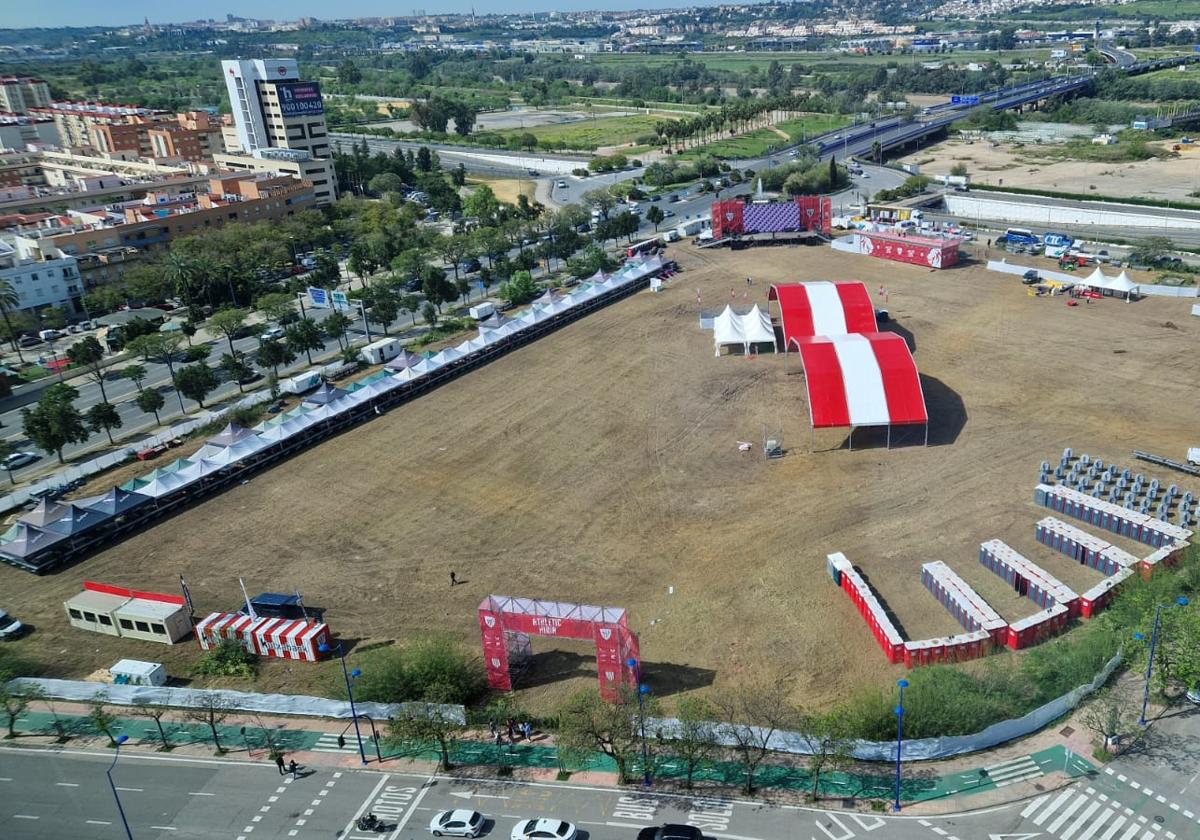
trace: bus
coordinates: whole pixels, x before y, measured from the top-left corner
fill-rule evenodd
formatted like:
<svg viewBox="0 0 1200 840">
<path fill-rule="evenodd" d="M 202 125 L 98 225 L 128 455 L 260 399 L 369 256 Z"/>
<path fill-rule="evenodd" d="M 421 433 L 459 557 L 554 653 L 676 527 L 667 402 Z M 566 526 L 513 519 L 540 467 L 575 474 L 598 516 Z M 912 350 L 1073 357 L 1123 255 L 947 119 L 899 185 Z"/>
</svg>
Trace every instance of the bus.
<svg viewBox="0 0 1200 840">
<path fill-rule="evenodd" d="M 1019 228 L 1007 228 L 1005 235 L 1005 241 L 1009 244 L 1018 244 L 1037 245 L 1041 244 L 1040 238 L 1030 230 Z"/>
</svg>

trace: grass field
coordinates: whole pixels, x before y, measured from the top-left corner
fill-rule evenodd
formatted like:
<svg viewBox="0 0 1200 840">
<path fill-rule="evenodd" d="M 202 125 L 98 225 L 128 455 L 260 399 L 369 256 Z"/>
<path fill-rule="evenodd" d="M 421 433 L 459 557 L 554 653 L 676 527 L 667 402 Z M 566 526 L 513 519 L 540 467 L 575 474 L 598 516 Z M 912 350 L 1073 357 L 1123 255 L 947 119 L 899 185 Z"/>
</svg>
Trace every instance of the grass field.
<svg viewBox="0 0 1200 840">
<path fill-rule="evenodd" d="M 601 147 L 631 143 L 641 136 L 654 133 L 654 125 L 670 118 L 666 115 L 638 115 L 607 117 L 600 116 L 570 123 L 540 126 L 522 129 L 510 129 L 499 132 L 504 137 L 519 136 L 528 133 L 537 137 L 540 142 L 564 144 L 564 148 L 593 150 Z"/>
<path fill-rule="evenodd" d="M 679 156 L 686 159 L 704 156 L 710 156 L 726 159 L 743 159 L 761 157 L 774 149 L 800 142 L 804 138 L 846 125 L 850 120 L 840 115 L 822 114 L 811 114 L 803 117 L 783 122 L 771 128 L 759 129 L 737 137 L 721 140 L 696 148 L 687 150 Z M 787 134 L 787 139 L 780 135 L 779 130 Z"/>
<path fill-rule="evenodd" d="M 980 541 L 999 537 L 1079 592 L 1102 577 L 1035 542 L 1034 523 L 1047 513 L 1032 503 L 1038 463 L 1068 446 L 1125 465 L 1132 448 L 1179 453 L 1194 442 L 1194 352 L 1200 329 L 1186 302 L 1154 297 L 1129 305 L 1108 299 L 1069 310 L 1060 299 L 1030 299 L 1017 279 L 970 265 L 941 272 L 814 247 L 716 251 L 671 246 L 684 272 L 659 294 L 639 293 L 306 451 L 52 576 L 37 577 L 0 565 L 0 590 L 16 615 L 37 629 L 12 647 L 48 663 L 54 675 L 79 678 L 124 657 L 164 662 L 170 674 L 186 678 L 198 652 L 192 642 L 170 647 L 69 629 L 61 604 L 87 580 L 175 593 L 182 572 L 200 613 L 239 606 L 239 576 L 252 591 L 301 591 L 349 645 L 383 644 L 445 629 L 476 650 L 478 602 L 490 593 L 625 607 L 641 640 L 645 678 L 660 697 L 765 678 L 787 681 L 795 700 L 810 709 L 861 688 L 892 686 L 905 669 L 889 667 L 850 600 L 827 579 L 825 555 L 839 550 L 862 569 L 909 638 L 951 635 L 959 627 L 919 583 L 920 564 L 944 559 L 1009 621 L 1036 610 L 976 561 Z M 931 419 L 930 444 L 887 449 L 866 429 L 855 434 L 855 451 L 844 450 L 845 431 L 819 431 L 812 451 L 804 386 L 796 356 L 714 357 L 711 335 L 697 327 L 697 292 L 710 310 L 735 297 L 764 302 L 768 283 L 822 277 L 861 278 L 872 292 L 886 284 L 891 325 L 913 343 Z M 579 687 L 596 685 L 592 645 L 537 637 L 533 667 L 519 684 L 519 705 L 544 712 Z M 324 693 L 341 677 L 339 664 L 275 661 L 263 662 L 255 689 Z M 782 436 L 787 456 L 767 463 L 756 450 L 765 430 Z M 100 493 L 118 476 L 109 475 L 77 493 Z"/>
</svg>

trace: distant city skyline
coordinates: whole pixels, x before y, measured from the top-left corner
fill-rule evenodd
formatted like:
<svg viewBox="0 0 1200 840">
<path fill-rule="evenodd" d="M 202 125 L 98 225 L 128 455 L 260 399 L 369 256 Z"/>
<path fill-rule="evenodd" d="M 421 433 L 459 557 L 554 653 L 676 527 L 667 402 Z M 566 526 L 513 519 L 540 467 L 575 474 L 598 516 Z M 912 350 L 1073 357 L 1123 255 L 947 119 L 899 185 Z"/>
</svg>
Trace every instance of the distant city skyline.
<svg viewBox="0 0 1200 840">
<path fill-rule="evenodd" d="M 9 3 L 0 16 L 0 28 L 111 26 L 116 27 L 141 23 L 145 17 L 153 24 L 169 24 L 201 19 L 224 20 L 228 13 L 240 17 L 285 21 L 307 16 L 322 19 L 403 16 L 422 8 L 430 14 L 470 13 L 472 6 L 479 14 L 550 11 L 659 9 L 697 5 L 716 5 L 720 0 L 539 0 L 513 0 L 501 3 L 487 0 L 452 0 L 434 3 L 418 0 L 407 3 L 390 0 L 353 0 L 333 6 L 323 0 L 257 0 L 253 3 L 224 0 L 200 0 L 192 3 L 167 6 L 159 0 L 127 0 L 114 4 L 103 4 L 88 0 L 59 0 L 45 5 Z"/>
</svg>

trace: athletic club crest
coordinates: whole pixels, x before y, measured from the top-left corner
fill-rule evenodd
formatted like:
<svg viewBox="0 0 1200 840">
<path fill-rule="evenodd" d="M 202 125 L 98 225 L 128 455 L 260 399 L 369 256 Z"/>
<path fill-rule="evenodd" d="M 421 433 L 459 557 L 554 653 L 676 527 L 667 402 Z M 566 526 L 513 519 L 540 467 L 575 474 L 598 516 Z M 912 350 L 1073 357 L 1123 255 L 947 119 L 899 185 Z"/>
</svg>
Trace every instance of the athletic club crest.
<svg viewBox="0 0 1200 840">
<path fill-rule="evenodd" d="M 868 255 L 872 254 L 874 248 L 874 244 L 871 238 L 866 236 L 859 236 L 860 248 L 861 252 Z"/>
<path fill-rule="evenodd" d="M 496 621 L 495 617 L 491 615 L 484 615 L 484 622 L 486 627 L 490 629 L 495 627 Z"/>
<path fill-rule="evenodd" d="M 493 668 L 499 668 L 501 664 L 499 659 L 493 657 L 490 661 Z"/>
<path fill-rule="evenodd" d="M 727 210 L 725 213 L 725 220 L 729 222 L 733 221 L 735 217 L 734 211 Z"/>
<path fill-rule="evenodd" d="M 612 635 L 612 630 L 609 628 L 600 628 L 599 633 L 601 639 L 607 642 L 611 639 Z"/>
<path fill-rule="evenodd" d="M 934 268 L 940 268 L 942 264 L 942 253 L 940 248 L 932 248 L 928 250 L 927 261 L 930 266 Z"/>
</svg>

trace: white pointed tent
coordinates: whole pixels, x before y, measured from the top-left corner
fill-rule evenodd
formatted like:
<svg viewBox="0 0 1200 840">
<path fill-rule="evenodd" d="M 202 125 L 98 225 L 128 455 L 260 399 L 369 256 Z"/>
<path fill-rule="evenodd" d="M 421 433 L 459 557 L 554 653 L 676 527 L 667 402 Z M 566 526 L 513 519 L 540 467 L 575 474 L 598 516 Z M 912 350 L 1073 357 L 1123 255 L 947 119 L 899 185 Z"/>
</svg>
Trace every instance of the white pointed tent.
<svg viewBox="0 0 1200 840">
<path fill-rule="evenodd" d="M 1136 292 L 1138 284 L 1134 282 L 1124 270 L 1115 278 L 1107 277 L 1098 266 L 1081 284 L 1094 289 L 1108 291 L 1125 296 L 1127 303 L 1131 298 L 1132 294 Z"/>
<path fill-rule="evenodd" d="M 721 347 L 727 345 L 741 345 L 745 353 L 749 354 L 751 345 L 756 344 L 769 343 L 775 347 L 775 333 L 769 315 L 755 304 L 748 313 L 742 314 L 735 312 L 729 304 L 714 320 L 714 335 L 715 355 L 719 356 Z"/>
</svg>

